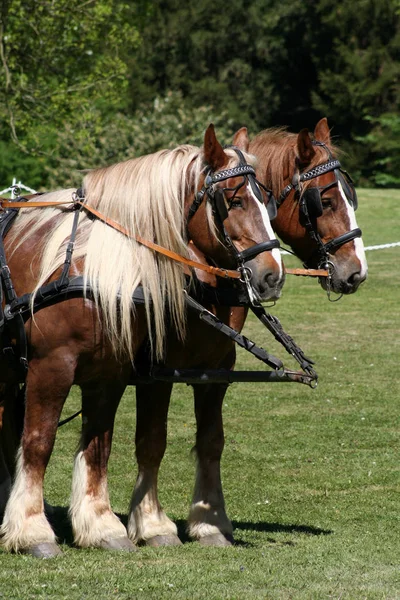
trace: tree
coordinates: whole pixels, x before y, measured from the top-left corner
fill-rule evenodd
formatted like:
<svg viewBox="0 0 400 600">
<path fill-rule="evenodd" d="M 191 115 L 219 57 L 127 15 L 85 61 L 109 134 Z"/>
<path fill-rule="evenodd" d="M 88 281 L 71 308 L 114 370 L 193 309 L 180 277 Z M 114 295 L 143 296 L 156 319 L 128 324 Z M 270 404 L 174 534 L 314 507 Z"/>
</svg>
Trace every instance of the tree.
<svg viewBox="0 0 400 600">
<path fill-rule="evenodd" d="M 339 3 L 329 0 L 257 0 L 251 3 L 244 0 L 233 0 L 228 4 L 220 0 L 189 1 L 183 4 L 177 0 L 159 0 L 154 2 L 153 18 L 142 30 L 143 43 L 133 61 L 131 88 L 134 108 L 158 94 L 165 94 L 167 90 L 180 90 L 187 105 L 213 105 L 218 111 L 226 110 L 235 126 L 247 125 L 252 132 L 274 125 L 286 125 L 297 131 L 305 126 L 312 130 L 319 117 L 326 116 L 350 157 L 345 163 L 364 183 L 369 176 L 371 156 L 368 141 L 361 145 L 357 140 L 371 131 L 373 120 L 385 113 L 396 113 L 399 105 L 399 55 L 400 37 L 398 0 L 343 0 Z M 395 136 L 385 127 L 387 136 Z"/>
<path fill-rule="evenodd" d="M 140 38 L 138 26 L 148 6 L 148 0 L 136 0 L 135 4 L 120 0 L 56 0 L 3 0 L 0 18 L 0 54 L 1 64 L 0 103 L 0 120 L 5 132 L 2 140 L 12 139 L 22 152 L 34 153 L 39 156 L 59 151 L 54 146 L 55 134 L 66 126 L 78 132 L 82 121 L 91 123 L 94 137 L 103 117 L 118 109 L 124 108 L 127 103 L 127 52 L 138 47 Z"/>
</svg>

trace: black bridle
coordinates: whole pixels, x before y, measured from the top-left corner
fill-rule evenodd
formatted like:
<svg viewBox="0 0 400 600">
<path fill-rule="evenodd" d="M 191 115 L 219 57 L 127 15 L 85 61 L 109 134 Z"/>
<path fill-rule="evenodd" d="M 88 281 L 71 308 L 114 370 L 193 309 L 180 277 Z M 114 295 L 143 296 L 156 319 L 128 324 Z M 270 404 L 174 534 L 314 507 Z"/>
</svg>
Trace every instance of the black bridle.
<svg viewBox="0 0 400 600">
<path fill-rule="evenodd" d="M 313 204 L 317 202 L 321 203 L 320 196 L 323 191 L 335 185 L 341 185 L 347 200 L 355 210 L 357 207 L 357 198 L 353 183 L 349 175 L 341 166 L 340 162 L 333 158 L 329 148 L 322 142 L 315 140 L 312 145 L 320 146 L 324 148 L 328 155 L 328 161 L 302 173 L 296 172 L 293 177 L 292 182 L 286 186 L 280 195 L 278 201 L 278 207 L 286 199 L 292 190 L 294 190 L 296 198 L 299 199 L 301 217 L 302 215 L 304 225 L 309 235 L 315 242 L 317 246 L 317 263 L 319 268 L 326 268 L 331 275 L 332 265 L 329 255 L 343 245 L 362 235 L 361 229 L 357 228 L 343 234 L 334 238 L 325 244 L 319 235 L 316 220 L 322 213 L 322 204 L 318 207 L 317 211 L 310 210 L 310 201 L 307 201 L 307 193 L 311 192 L 314 197 L 311 201 Z M 301 184 L 333 171 L 335 176 L 335 181 L 325 186 L 309 188 L 303 192 Z M 316 253 L 313 253 L 309 259 L 303 264 L 306 268 Z M 319 194 L 315 201 L 315 193 Z"/>
<path fill-rule="evenodd" d="M 251 284 L 251 269 L 244 264 L 263 252 L 272 250 L 280 247 L 280 241 L 274 239 L 254 245 L 242 251 L 238 251 L 226 229 L 224 223 L 234 203 L 234 199 L 237 193 L 245 184 L 249 183 L 256 200 L 267 207 L 269 218 L 276 218 L 277 208 L 276 202 L 271 190 L 267 189 L 263 184 L 256 179 L 255 169 L 247 163 L 241 150 L 234 146 L 227 146 L 235 151 L 239 158 L 239 165 L 213 173 L 210 168 L 207 172 L 203 186 L 200 191 L 196 193 L 194 201 L 189 209 L 187 223 L 191 220 L 206 197 L 211 205 L 215 224 L 222 238 L 224 245 L 236 259 L 238 269 L 242 275 L 242 281 L 246 286 L 251 304 L 259 304 Z M 233 188 L 221 188 L 216 185 L 220 182 L 242 175 L 242 182 Z M 233 196 L 228 200 L 225 196 L 225 191 L 234 191 Z M 267 203 L 264 202 L 262 190 L 266 192 L 268 199 Z"/>
</svg>

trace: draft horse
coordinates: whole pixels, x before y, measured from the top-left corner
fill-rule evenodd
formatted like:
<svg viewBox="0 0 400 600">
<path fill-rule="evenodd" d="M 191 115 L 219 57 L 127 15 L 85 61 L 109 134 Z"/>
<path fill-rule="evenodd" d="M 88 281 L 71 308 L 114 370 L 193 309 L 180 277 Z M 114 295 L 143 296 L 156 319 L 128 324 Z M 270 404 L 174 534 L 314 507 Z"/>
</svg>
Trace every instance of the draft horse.
<svg viewBox="0 0 400 600">
<path fill-rule="evenodd" d="M 185 336 L 185 303 L 183 290 L 188 283 L 182 263 L 170 259 L 172 255 L 188 262 L 188 242 L 192 240 L 205 258 L 208 272 L 240 278 L 245 267 L 254 271 L 254 287 L 260 300 L 279 298 L 284 279 L 283 267 L 268 217 L 265 192 L 255 179 L 255 171 L 245 147 L 223 149 L 216 137 L 213 126 L 209 126 L 205 134 L 203 149 L 186 145 L 89 172 L 71 205 L 72 189 L 42 195 L 39 200 L 46 207 L 36 208 L 37 197 L 30 200 L 32 208 L 21 209 L 7 234 L 1 255 L 3 280 L 16 296 L 3 310 L 9 318 L 13 312 L 24 314 L 27 343 L 27 363 L 24 423 L 14 479 L 5 509 L 0 541 L 6 550 L 27 552 L 39 557 L 52 557 L 60 552 L 54 533 L 44 513 L 43 478 L 53 447 L 61 410 L 73 383 L 82 389 L 82 434 L 74 465 L 70 514 L 75 541 L 78 546 L 130 550 L 134 548 L 124 526 L 111 510 L 107 485 L 107 464 L 111 448 L 115 412 L 129 379 L 138 350 L 148 338 L 154 340 L 150 354 L 160 361 L 164 354 L 168 321 L 181 343 Z M 2 358 L 0 380 L 13 386 L 14 372 Z M 83 282 L 81 295 L 67 294 L 77 280 Z M 169 257 L 153 252 L 154 244 L 168 250 Z M 133 306 L 132 299 L 142 289 L 143 302 Z M 7 482 L 3 482 L 3 492 L 7 493 Z M 67 282 L 67 291 L 59 290 Z"/>
<path fill-rule="evenodd" d="M 303 129 L 298 135 L 289 133 L 281 128 L 266 130 L 257 135 L 250 144 L 249 151 L 257 156 L 257 176 L 263 185 L 271 189 L 278 202 L 277 216 L 271 224 L 279 236 L 309 268 L 328 268 L 329 277 L 320 279 L 321 286 L 329 293 L 348 294 L 355 292 L 367 276 L 367 265 L 360 232 L 356 222 L 357 197 L 349 176 L 343 170 L 337 158 L 337 149 L 332 145 L 327 120 L 322 118 L 317 124 L 313 136 Z M 172 384 L 160 381 L 149 384 L 136 384 L 137 419 L 136 438 L 136 454 L 138 466 L 138 475 L 132 498 L 127 534 L 135 541 L 155 546 L 179 544 L 176 526 L 167 516 L 158 500 L 157 477 L 166 446 L 167 420 Z M 196 480 L 188 520 L 188 532 L 190 537 L 205 545 L 229 545 L 233 543 L 232 526 L 226 513 L 220 473 L 220 461 L 224 446 L 222 407 L 228 384 L 193 384 L 197 429 L 195 447 L 197 462 Z M 186 339 L 182 344 L 171 329 L 168 339 L 165 365 L 178 368 L 235 368 L 235 344 L 217 332 L 211 331 L 189 313 Z M 223 321 L 240 332 L 247 316 L 247 307 L 217 304 L 217 298 L 222 296 L 221 283 L 211 276 L 197 272 L 205 288 L 213 286 L 216 292 L 208 307 Z M 234 143 L 248 147 L 247 132 L 244 128 L 237 133 Z M 191 245 L 192 255 L 202 260 L 202 253 Z"/>
</svg>

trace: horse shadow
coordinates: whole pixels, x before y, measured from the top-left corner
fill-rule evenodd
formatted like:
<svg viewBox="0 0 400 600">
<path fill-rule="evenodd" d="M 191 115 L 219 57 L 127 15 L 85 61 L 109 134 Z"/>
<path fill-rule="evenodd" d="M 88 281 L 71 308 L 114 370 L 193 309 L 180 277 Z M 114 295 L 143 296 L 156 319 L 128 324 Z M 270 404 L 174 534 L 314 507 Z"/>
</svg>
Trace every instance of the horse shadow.
<svg viewBox="0 0 400 600">
<path fill-rule="evenodd" d="M 333 530 L 319 528 L 308 525 L 290 524 L 285 524 L 274 522 L 270 522 L 232 521 L 234 531 L 240 531 L 261 532 L 267 534 L 266 541 L 271 544 L 290 546 L 295 546 L 295 541 L 279 541 L 274 538 L 272 534 L 281 533 L 287 533 L 296 535 L 300 534 L 310 536 L 331 535 Z M 60 506 L 53 506 L 47 511 L 47 516 L 60 543 L 70 546 L 74 546 L 73 535 L 72 529 L 68 514 L 68 508 Z M 183 543 L 193 543 L 186 530 L 186 521 L 182 519 L 175 520 L 178 530 L 178 536 Z M 235 540 L 234 545 L 240 547 L 254 547 L 253 543 L 242 540 Z M 126 528 L 128 520 L 128 515 L 116 513 Z"/>
</svg>

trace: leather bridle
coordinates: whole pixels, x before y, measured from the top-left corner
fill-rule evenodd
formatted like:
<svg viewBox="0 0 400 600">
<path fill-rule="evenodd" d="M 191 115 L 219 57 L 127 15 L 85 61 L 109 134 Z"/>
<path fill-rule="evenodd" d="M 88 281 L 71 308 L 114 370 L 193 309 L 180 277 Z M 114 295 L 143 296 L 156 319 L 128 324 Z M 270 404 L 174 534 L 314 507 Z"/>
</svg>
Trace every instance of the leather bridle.
<svg viewBox="0 0 400 600">
<path fill-rule="evenodd" d="M 316 252 L 318 268 L 325 268 L 332 276 L 332 263 L 329 255 L 343 245 L 361 236 L 362 232 L 360 228 L 356 228 L 333 239 L 326 243 L 323 242 L 318 232 L 317 223 L 317 219 L 312 217 L 309 212 L 302 184 L 313 179 L 317 178 L 326 173 L 334 171 L 335 181 L 324 188 L 326 189 L 335 185 L 339 185 L 340 180 L 343 180 L 343 175 L 346 179 L 346 187 L 354 190 L 352 182 L 349 175 L 342 168 L 339 160 L 334 159 L 327 145 L 322 142 L 316 140 L 311 143 L 316 146 L 320 146 L 325 149 L 328 155 L 328 161 L 302 173 L 296 172 L 293 177 L 291 182 L 284 189 L 279 196 L 278 201 L 278 208 L 288 196 L 293 189 L 295 193 L 295 198 L 299 200 L 301 213 L 304 221 L 304 225 L 309 235 L 315 242 L 317 246 Z M 315 251 L 305 263 L 303 265 L 307 268 L 315 255 Z M 353 206 L 353 200 L 349 196 L 344 188 L 344 192 L 349 203 Z"/>
<path fill-rule="evenodd" d="M 188 213 L 188 223 L 196 213 L 203 201 L 207 198 L 211 205 L 215 224 L 225 246 L 236 260 L 238 266 L 238 270 L 241 274 L 241 280 L 246 286 L 251 303 L 258 303 L 251 285 L 252 270 L 244 264 L 263 252 L 272 250 L 280 247 L 280 242 L 276 239 L 269 240 L 252 246 L 242 251 L 237 249 L 226 229 L 224 222 L 228 216 L 235 196 L 238 190 L 248 183 L 257 201 L 267 206 L 270 218 L 276 217 L 276 202 L 272 192 L 256 179 L 255 169 L 247 163 L 241 150 L 234 146 L 227 146 L 235 151 L 239 158 L 239 165 L 213 173 L 209 169 L 206 175 L 203 186 L 197 193 Z M 242 181 L 234 188 L 221 188 L 216 185 L 221 182 L 241 175 Z M 225 198 L 225 191 L 234 191 L 234 196 L 229 200 Z M 261 188 L 265 191 L 268 197 L 267 203 L 264 202 Z"/>
</svg>

